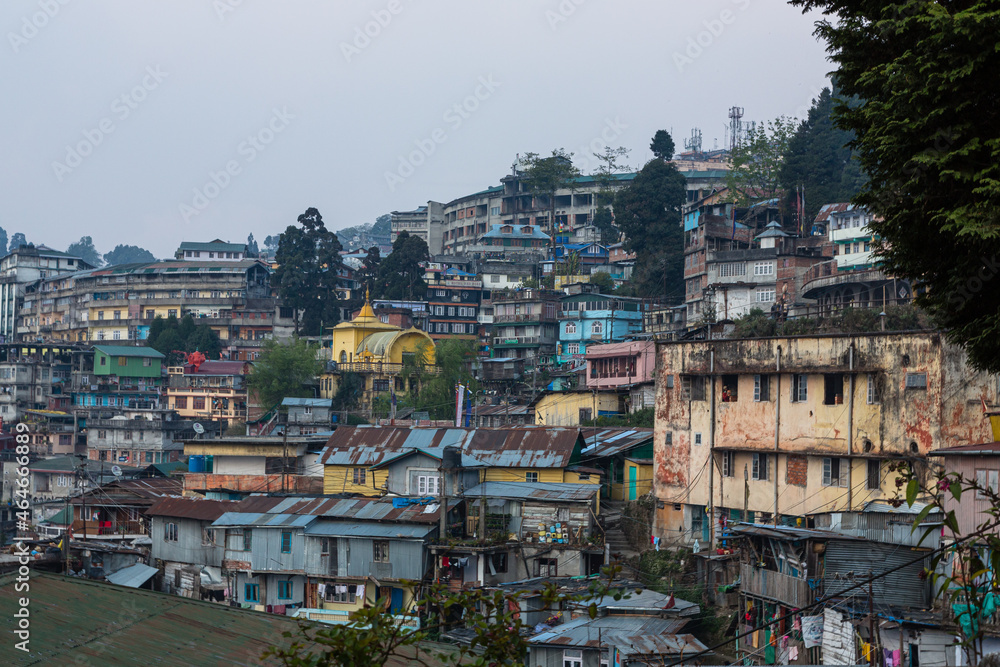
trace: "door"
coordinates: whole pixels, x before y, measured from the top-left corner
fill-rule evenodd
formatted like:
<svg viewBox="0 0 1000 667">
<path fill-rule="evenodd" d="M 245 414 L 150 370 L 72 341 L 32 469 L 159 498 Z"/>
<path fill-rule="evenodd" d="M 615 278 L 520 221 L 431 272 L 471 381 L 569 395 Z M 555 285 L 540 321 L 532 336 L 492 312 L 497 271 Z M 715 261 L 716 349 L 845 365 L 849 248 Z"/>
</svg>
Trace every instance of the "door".
<svg viewBox="0 0 1000 667">
<path fill-rule="evenodd" d="M 403 609 L 403 590 L 399 588 L 391 588 L 391 601 L 390 612 L 393 614 L 401 613 Z"/>
<path fill-rule="evenodd" d="M 629 482 L 628 499 L 633 501 L 636 500 L 636 479 L 637 469 L 634 465 L 629 467 Z"/>
</svg>

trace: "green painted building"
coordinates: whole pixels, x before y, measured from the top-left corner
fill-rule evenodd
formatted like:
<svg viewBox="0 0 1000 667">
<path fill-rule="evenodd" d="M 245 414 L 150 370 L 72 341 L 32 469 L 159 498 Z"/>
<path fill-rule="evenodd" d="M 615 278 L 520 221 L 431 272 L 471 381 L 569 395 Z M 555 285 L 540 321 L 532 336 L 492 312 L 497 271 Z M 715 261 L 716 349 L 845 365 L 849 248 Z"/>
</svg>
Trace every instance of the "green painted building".
<svg viewBox="0 0 1000 667">
<path fill-rule="evenodd" d="M 121 377 L 144 378 L 160 378 L 162 371 L 162 366 L 165 355 L 149 347 L 94 345 L 94 375 L 99 376 L 115 375 Z"/>
</svg>

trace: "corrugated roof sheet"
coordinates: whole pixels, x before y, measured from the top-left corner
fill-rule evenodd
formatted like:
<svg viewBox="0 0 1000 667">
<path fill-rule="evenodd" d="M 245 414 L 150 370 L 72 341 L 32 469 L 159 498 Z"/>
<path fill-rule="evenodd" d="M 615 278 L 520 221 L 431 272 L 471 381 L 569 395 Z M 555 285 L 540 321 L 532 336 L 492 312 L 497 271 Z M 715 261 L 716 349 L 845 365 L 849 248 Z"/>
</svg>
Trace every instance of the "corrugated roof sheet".
<svg viewBox="0 0 1000 667">
<path fill-rule="evenodd" d="M 853 210 L 854 205 L 848 202 L 843 203 L 835 203 L 827 204 L 821 207 L 813 223 L 827 221 L 831 214 L 844 212 Z"/>
<path fill-rule="evenodd" d="M 332 399 L 328 398 L 307 398 L 287 397 L 282 399 L 282 405 L 291 406 L 327 407 L 331 407 L 332 403 Z"/>
<path fill-rule="evenodd" d="M 987 443 L 964 445 L 938 449 L 928 452 L 928 456 L 972 455 L 976 455 L 991 456 L 1000 454 L 1000 442 L 991 442 Z"/>
<path fill-rule="evenodd" d="M 319 536 L 370 537 L 380 538 L 423 539 L 437 530 L 437 526 L 423 525 L 380 523 L 371 523 L 363 524 L 357 523 L 335 522 L 319 520 L 308 527 L 305 531 L 305 535 Z"/>
<path fill-rule="evenodd" d="M 600 492 L 600 484 L 543 483 L 489 481 L 480 484 L 465 491 L 465 498 L 473 498 L 477 496 L 483 496 L 493 498 L 546 501 L 551 502 L 586 502 L 591 500 Z"/>
<path fill-rule="evenodd" d="M 276 516 L 301 516 L 310 520 L 321 517 L 345 520 L 363 520 L 375 522 L 388 522 L 432 524 L 438 520 L 437 513 L 426 513 L 427 505 L 414 504 L 403 507 L 394 507 L 391 498 L 336 498 L 322 497 L 318 498 L 259 496 L 252 496 L 234 505 L 232 509 L 215 521 L 214 525 L 258 525 L 263 526 L 286 525 L 308 525 L 308 521 L 296 524 L 282 524 L 292 519 L 281 519 L 275 524 L 269 518 Z M 456 505 L 459 501 L 454 499 L 449 502 L 449 506 Z"/>
<path fill-rule="evenodd" d="M 166 356 L 158 351 L 152 348 L 141 346 L 124 346 L 102 345 L 95 345 L 94 349 L 102 352 L 110 356 L 123 357 L 131 357 L 154 358 L 162 359 Z"/>
<path fill-rule="evenodd" d="M 684 621 L 679 619 L 666 619 L 642 615 L 606 616 L 593 619 L 586 617 L 577 619 L 555 627 L 551 630 L 530 638 L 528 643 L 564 647 L 575 647 L 598 648 L 614 644 L 624 655 L 690 655 L 708 648 L 691 634 L 674 634 L 679 627 L 683 627 Z"/>
<path fill-rule="evenodd" d="M 237 501 L 212 500 L 188 497 L 172 497 L 159 500 L 146 511 L 147 515 L 163 516 L 213 521 L 237 505 Z"/>
<path fill-rule="evenodd" d="M 140 563 L 135 564 L 135 565 L 121 569 L 107 576 L 107 579 L 110 583 L 131 588 L 138 588 L 156 574 L 159 570 L 156 568 Z"/>
<path fill-rule="evenodd" d="M 582 432 L 584 437 L 585 445 L 582 451 L 583 456 L 589 459 L 597 457 L 603 457 L 625 452 L 642 445 L 648 444 L 653 438 L 653 428 L 636 428 L 602 429 L 597 430 L 584 428 Z"/>
</svg>

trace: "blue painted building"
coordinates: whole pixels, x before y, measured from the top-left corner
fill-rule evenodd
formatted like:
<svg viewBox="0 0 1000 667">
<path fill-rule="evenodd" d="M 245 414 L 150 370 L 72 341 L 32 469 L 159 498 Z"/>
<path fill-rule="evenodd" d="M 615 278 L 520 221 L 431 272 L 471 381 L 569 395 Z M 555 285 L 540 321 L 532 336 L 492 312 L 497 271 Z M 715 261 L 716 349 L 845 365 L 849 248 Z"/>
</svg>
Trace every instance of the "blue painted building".
<svg viewBox="0 0 1000 667">
<path fill-rule="evenodd" d="M 622 341 L 627 337 L 642 331 L 643 321 L 642 303 L 640 299 L 594 293 L 583 293 L 565 296 L 560 301 L 557 355 L 557 363 L 563 363 L 578 360 L 582 365 L 587 346 Z"/>
</svg>

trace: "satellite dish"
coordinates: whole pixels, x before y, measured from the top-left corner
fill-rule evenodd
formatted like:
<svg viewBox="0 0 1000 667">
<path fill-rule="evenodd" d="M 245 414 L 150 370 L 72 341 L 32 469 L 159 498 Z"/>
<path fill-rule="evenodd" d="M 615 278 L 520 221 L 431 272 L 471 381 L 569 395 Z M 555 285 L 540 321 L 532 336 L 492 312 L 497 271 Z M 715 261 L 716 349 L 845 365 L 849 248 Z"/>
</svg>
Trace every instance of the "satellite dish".
<svg viewBox="0 0 1000 667">
<path fill-rule="evenodd" d="M 120 466 L 116 465 L 114 465 L 111 469 L 112 474 L 117 478 L 122 476 L 122 470 Z"/>
<path fill-rule="evenodd" d="M 205 430 L 203 425 L 197 422 L 195 422 L 192 427 L 196 434 L 202 434 L 206 431 Z"/>
</svg>

